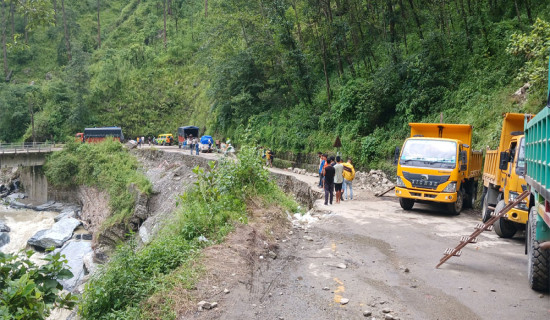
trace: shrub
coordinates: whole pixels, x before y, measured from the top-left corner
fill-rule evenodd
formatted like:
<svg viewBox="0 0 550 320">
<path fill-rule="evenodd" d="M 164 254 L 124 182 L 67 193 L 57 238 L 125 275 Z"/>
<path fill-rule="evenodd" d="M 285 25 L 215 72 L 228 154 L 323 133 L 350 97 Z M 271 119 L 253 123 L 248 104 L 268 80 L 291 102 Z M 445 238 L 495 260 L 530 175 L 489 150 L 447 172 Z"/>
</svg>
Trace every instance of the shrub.
<svg viewBox="0 0 550 320">
<path fill-rule="evenodd" d="M 46 264 L 39 266 L 30 260 L 35 251 L 30 250 L 16 254 L 7 254 L 0 252 L 0 319 L 46 319 L 53 308 L 63 308 L 72 309 L 78 299 L 70 293 L 64 294 L 60 291 L 64 289 L 58 280 L 73 278 L 73 274 L 65 267 L 66 259 L 58 253 L 52 254 L 45 257 Z"/>
</svg>

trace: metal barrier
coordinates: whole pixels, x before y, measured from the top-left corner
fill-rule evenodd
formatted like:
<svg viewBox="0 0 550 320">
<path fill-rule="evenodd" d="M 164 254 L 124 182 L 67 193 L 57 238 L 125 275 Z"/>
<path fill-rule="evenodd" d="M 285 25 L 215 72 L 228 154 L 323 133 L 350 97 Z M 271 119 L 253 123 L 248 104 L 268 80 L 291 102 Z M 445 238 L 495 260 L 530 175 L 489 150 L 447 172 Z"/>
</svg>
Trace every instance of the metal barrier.
<svg viewBox="0 0 550 320">
<path fill-rule="evenodd" d="M 23 153 L 30 153 L 51 152 L 53 148 L 57 147 L 55 143 L 45 142 L 26 142 L 24 143 L 0 143 L 0 154 L 4 154 L 8 153 L 12 154 Z M 58 147 L 61 145 L 57 145 Z"/>
</svg>

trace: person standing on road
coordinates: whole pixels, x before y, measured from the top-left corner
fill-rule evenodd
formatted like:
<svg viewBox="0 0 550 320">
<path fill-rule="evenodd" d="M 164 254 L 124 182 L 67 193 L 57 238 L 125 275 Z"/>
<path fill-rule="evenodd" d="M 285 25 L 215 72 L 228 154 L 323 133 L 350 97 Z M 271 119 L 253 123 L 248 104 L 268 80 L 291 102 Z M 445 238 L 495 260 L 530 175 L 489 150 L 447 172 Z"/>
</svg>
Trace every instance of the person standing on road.
<svg viewBox="0 0 550 320">
<path fill-rule="evenodd" d="M 333 202 L 334 182 L 335 170 L 333 166 L 331 165 L 330 164 L 328 159 L 326 164 L 324 170 L 323 168 L 324 176 L 324 184 L 325 200 L 324 204 L 326 205 L 330 202 L 331 206 Z"/>
<path fill-rule="evenodd" d="M 342 192 L 342 185 L 344 180 L 343 175 L 344 166 L 343 166 L 341 157 L 337 155 L 336 160 L 336 164 L 334 165 L 335 173 L 334 181 L 335 189 L 336 203 L 340 203 Z"/>
<path fill-rule="evenodd" d="M 190 154 L 193 155 L 194 146 L 193 144 L 193 140 L 194 142 L 192 135 L 189 135 L 187 140 L 187 144 L 188 144 L 190 150 Z"/>
<path fill-rule="evenodd" d="M 151 136 L 148 136 L 148 145 L 151 146 L 151 142 L 152 140 Z"/>
<path fill-rule="evenodd" d="M 198 141 L 197 137 L 196 139 L 195 137 L 194 143 L 197 157 L 199 155 L 200 147 Z"/>
<path fill-rule="evenodd" d="M 138 148 L 142 147 L 141 146 L 141 142 L 140 137 L 137 137 L 136 139 Z"/>
<path fill-rule="evenodd" d="M 143 147 L 145 144 L 145 138 L 142 136 L 140 140 L 142 144 Z"/>
<path fill-rule="evenodd" d="M 343 198 L 346 200 L 353 200 L 353 197 L 352 182 L 355 176 L 355 170 L 353 166 L 352 161 L 349 157 L 346 163 L 343 163 L 344 168 L 343 169 L 343 187 L 344 191 L 343 194 Z M 349 190 L 349 198 L 348 195 L 348 188 Z"/>
<path fill-rule="evenodd" d="M 319 171 L 318 169 L 319 177 L 319 183 L 318 187 L 321 188 L 323 187 L 323 177 L 322 173 L 325 162 L 325 160 L 322 153 L 320 152 L 318 152 L 319 162 Z"/>
</svg>

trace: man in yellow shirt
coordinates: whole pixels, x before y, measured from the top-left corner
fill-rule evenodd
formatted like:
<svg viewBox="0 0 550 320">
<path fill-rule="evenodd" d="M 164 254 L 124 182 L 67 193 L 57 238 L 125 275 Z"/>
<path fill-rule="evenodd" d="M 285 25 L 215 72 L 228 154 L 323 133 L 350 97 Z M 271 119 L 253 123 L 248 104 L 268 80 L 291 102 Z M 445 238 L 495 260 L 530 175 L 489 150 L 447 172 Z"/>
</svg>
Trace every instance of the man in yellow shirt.
<svg viewBox="0 0 550 320">
<path fill-rule="evenodd" d="M 353 165 L 352 164 L 352 159 L 348 158 L 346 163 L 343 163 L 344 168 L 343 173 L 343 199 L 346 200 L 353 200 L 353 197 L 352 182 L 355 176 L 355 170 Z M 349 198 L 348 195 L 348 188 L 349 190 Z"/>
</svg>

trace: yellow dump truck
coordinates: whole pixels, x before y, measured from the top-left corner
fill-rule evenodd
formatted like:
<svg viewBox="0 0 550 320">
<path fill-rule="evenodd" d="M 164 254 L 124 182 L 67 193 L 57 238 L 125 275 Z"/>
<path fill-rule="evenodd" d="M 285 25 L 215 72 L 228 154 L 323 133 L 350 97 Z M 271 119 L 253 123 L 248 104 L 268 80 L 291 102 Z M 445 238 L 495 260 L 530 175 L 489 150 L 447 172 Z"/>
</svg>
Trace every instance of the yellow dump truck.
<svg viewBox="0 0 550 320">
<path fill-rule="evenodd" d="M 481 175 L 482 151 L 472 151 L 471 143 L 472 137 L 472 126 L 465 124 L 419 123 L 410 123 L 411 131 L 410 137 L 405 141 L 397 159 L 397 177 L 395 193 L 399 198 L 401 207 L 405 210 L 411 210 L 415 202 L 430 202 L 443 203 L 451 214 L 458 215 L 464 206 L 472 207 L 476 199 L 478 181 Z"/>
<path fill-rule="evenodd" d="M 482 208 L 482 218 L 484 222 L 488 221 L 495 210 L 498 212 L 517 197 L 527 185 L 525 179 L 525 162 L 524 123 L 532 118 L 533 114 L 513 113 L 506 113 L 504 116 L 498 149 L 492 150 L 486 150 L 483 177 Z M 495 233 L 499 236 L 505 238 L 511 238 L 517 230 L 524 229 L 529 215 L 529 200 L 524 201 L 508 211 L 506 215 L 493 224 Z"/>
</svg>

